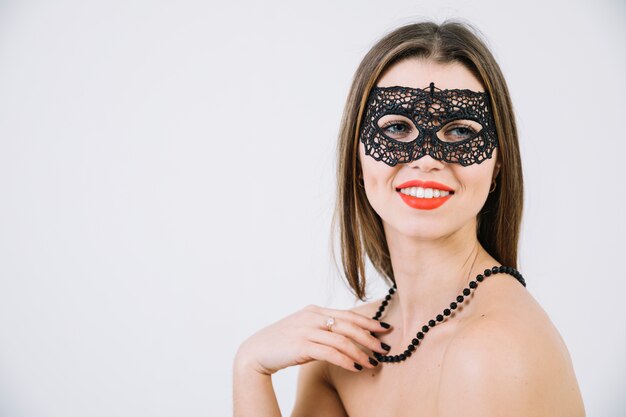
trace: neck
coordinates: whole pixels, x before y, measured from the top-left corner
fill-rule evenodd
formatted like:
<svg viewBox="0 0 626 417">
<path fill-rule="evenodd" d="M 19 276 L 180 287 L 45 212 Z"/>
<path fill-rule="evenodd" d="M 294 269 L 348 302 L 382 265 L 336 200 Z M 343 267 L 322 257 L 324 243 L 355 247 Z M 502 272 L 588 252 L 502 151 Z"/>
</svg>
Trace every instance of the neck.
<svg viewBox="0 0 626 417">
<path fill-rule="evenodd" d="M 393 297 L 396 305 L 396 317 L 400 317 L 401 323 L 395 323 L 396 327 L 400 324 L 404 340 L 412 336 L 421 325 L 432 319 L 451 303 L 477 274 L 494 261 L 482 247 L 477 239 L 475 222 L 470 222 L 453 234 L 436 239 L 425 240 L 407 236 L 385 225 L 385 232 L 398 293 Z"/>
</svg>

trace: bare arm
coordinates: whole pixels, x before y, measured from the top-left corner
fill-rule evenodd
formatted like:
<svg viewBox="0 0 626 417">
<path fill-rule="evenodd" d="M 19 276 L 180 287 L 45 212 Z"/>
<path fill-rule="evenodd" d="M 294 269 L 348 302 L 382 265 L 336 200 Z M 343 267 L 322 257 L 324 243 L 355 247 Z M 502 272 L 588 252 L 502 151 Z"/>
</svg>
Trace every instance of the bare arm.
<svg viewBox="0 0 626 417">
<path fill-rule="evenodd" d="M 271 380 L 271 376 L 255 370 L 253 364 L 246 362 L 245 358 L 240 358 L 238 354 L 233 369 L 233 393 L 234 417 L 256 416 L 261 417 L 281 417 L 281 414 Z"/>
<path fill-rule="evenodd" d="M 291 417 L 348 417 L 340 398 L 328 377 L 327 370 L 328 363 L 316 361 L 301 366 L 299 374 L 296 402 Z"/>
<path fill-rule="evenodd" d="M 384 353 L 380 342 L 372 333 L 381 333 L 388 330 L 377 321 L 350 311 L 327 309 L 316 306 L 309 306 L 259 331 L 244 342 L 240 347 L 235 359 L 233 370 L 233 408 L 235 417 L 274 417 L 281 416 L 271 379 L 271 374 L 289 366 L 307 364 L 311 362 L 327 362 L 353 372 L 374 367 L 368 355 L 362 350 L 361 346 L 380 353 Z M 339 410 L 340 402 L 337 397 L 332 397 L 333 392 L 320 376 L 315 365 L 302 367 L 297 412 L 301 415 L 313 411 L 320 413 L 318 404 L 330 404 L 328 410 Z M 334 317 L 336 321 L 331 331 L 325 326 L 329 317 Z M 322 415 L 343 417 L 344 413 L 330 412 Z"/>
</svg>

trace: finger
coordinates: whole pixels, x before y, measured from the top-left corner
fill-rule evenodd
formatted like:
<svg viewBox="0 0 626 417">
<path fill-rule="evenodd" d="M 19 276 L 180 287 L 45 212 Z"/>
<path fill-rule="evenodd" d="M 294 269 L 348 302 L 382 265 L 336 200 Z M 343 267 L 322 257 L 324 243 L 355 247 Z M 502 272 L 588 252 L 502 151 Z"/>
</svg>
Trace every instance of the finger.
<svg viewBox="0 0 626 417">
<path fill-rule="evenodd" d="M 362 315 L 353 311 L 337 310 L 320 308 L 318 313 L 330 317 L 339 318 L 351 321 L 362 328 L 372 332 L 381 333 L 390 330 L 390 327 L 387 323 L 383 324 L 379 321 Z"/>
<path fill-rule="evenodd" d="M 385 354 L 389 351 L 389 346 L 384 344 L 370 332 L 347 320 L 340 319 L 336 319 L 331 332 L 343 335 L 353 340 L 362 346 L 370 350 Z"/>
<path fill-rule="evenodd" d="M 374 368 L 377 363 L 373 358 L 371 358 L 356 345 L 354 341 L 343 335 L 337 333 L 321 330 L 315 330 L 309 335 L 309 340 L 321 344 L 329 346 L 349 357 L 355 362 L 363 366 L 370 368 Z"/>
<path fill-rule="evenodd" d="M 312 342 L 308 342 L 306 345 L 305 352 L 311 359 L 326 361 L 352 372 L 359 372 L 362 368 L 360 369 L 356 366 L 354 361 L 350 357 L 329 346 Z"/>
</svg>

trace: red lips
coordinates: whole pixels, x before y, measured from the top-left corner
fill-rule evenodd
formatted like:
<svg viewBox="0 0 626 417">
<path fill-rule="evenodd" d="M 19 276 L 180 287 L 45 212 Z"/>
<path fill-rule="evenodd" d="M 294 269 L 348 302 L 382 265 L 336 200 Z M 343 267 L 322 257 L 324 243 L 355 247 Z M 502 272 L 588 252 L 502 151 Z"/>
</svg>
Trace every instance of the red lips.
<svg viewBox="0 0 626 417">
<path fill-rule="evenodd" d="M 453 195 L 454 191 L 451 187 L 445 185 L 434 181 L 411 180 L 397 186 L 396 190 L 404 202 L 404 203 L 413 208 L 424 210 L 430 210 L 438 208 L 448 200 Z M 449 195 L 443 197 L 419 198 L 404 194 L 400 192 L 402 188 L 417 187 L 438 189 L 451 192 Z"/>
<path fill-rule="evenodd" d="M 432 188 L 447 191 L 453 192 L 454 190 L 450 187 L 440 183 L 433 181 L 411 180 L 397 186 L 396 189 L 397 190 L 404 188 L 413 187 Z"/>
</svg>

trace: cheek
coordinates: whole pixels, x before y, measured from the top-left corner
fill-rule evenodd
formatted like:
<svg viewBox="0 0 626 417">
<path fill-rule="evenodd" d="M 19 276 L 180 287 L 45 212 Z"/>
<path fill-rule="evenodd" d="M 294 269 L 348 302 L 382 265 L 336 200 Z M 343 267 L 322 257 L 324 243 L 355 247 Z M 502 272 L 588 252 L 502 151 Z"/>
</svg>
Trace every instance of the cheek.
<svg viewBox="0 0 626 417">
<path fill-rule="evenodd" d="M 367 196 L 372 205 L 376 206 L 376 202 L 383 194 L 392 190 L 393 180 L 394 176 L 398 169 L 397 167 L 391 167 L 381 161 L 377 161 L 369 155 L 365 155 L 363 145 L 360 143 L 360 159 L 365 190 Z M 387 196 L 383 198 L 389 198 Z"/>
<path fill-rule="evenodd" d="M 461 190 L 469 197 L 473 199 L 480 200 L 482 206 L 487 199 L 489 190 L 491 186 L 492 179 L 495 163 L 495 158 L 492 158 L 480 164 L 475 164 L 464 167 L 459 165 L 451 165 L 453 168 L 461 186 Z"/>
</svg>

